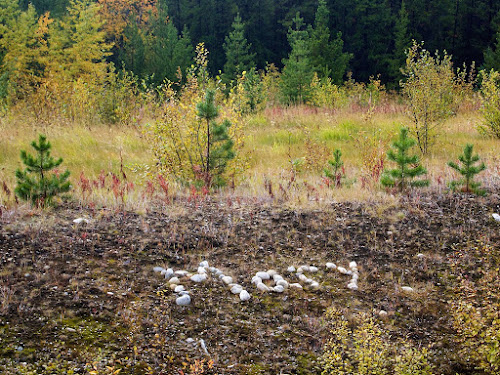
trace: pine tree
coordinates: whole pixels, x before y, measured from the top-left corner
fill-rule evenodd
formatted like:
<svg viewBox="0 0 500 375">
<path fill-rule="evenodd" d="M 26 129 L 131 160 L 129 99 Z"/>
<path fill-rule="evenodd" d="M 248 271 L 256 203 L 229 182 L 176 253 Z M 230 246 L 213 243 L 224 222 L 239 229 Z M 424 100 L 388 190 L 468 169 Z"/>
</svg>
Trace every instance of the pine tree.
<svg viewBox="0 0 500 375">
<path fill-rule="evenodd" d="M 314 27 L 309 27 L 309 38 L 308 45 L 311 63 L 315 71 L 320 78 L 330 77 L 337 84 L 341 84 L 350 60 L 352 56 L 348 53 L 343 52 L 344 43 L 342 39 L 342 33 L 338 32 L 335 39 L 331 40 L 330 28 L 328 27 L 329 13 L 325 0 L 319 0 L 319 4 L 317 9 L 314 23 Z"/>
<path fill-rule="evenodd" d="M 462 165 L 461 167 L 456 163 L 451 161 L 447 163 L 449 166 L 461 174 L 463 178 L 457 181 L 450 182 L 450 187 L 455 191 L 459 186 L 463 186 L 463 192 L 472 192 L 479 195 L 484 195 L 486 191 L 479 189 L 480 183 L 474 181 L 474 176 L 485 170 L 486 166 L 482 161 L 480 165 L 476 166 L 475 165 L 481 158 L 477 155 L 473 155 L 473 144 L 466 144 L 463 154 L 458 157 L 458 158 Z"/>
<path fill-rule="evenodd" d="M 215 104 L 215 90 L 207 90 L 204 100 L 197 105 L 198 117 L 205 122 L 206 130 L 206 149 L 204 157 L 202 159 L 203 164 L 201 176 L 204 180 L 206 186 L 222 186 L 224 183 L 223 175 L 229 161 L 235 157 L 233 149 L 234 142 L 228 134 L 228 130 L 231 125 L 228 119 L 219 124 L 214 120 L 218 117 L 219 112 L 218 108 Z"/>
<path fill-rule="evenodd" d="M 390 62 L 391 78 L 397 82 L 402 78 L 401 70 L 405 65 L 406 56 L 405 52 L 411 45 L 411 39 L 408 31 L 409 21 L 409 17 L 406 8 L 405 1 L 403 0 L 396 21 L 394 29 L 394 47 L 393 56 Z"/>
<path fill-rule="evenodd" d="M 284 66 L 280 82 L 280 87 L 284 102 L 289 104 L 294 103 L 306 102 L 310 99 L 312 91 L 311 86 L 313 75 L 309 58 L 308 39 L 308 30 L 302 30 L 304 25 L 303 20 L 300 16 L 299 12 L 294 19 L 295 28 L 289 28 L 288 37 L 289 43 L 292 49 L 288 58 L 283 60 Z"/>
<path fill-rule="evenodd" d="M 60 193 L 68 192 L 71 187 L 70 182 L 67 180 L 70 174 L 68 170 L 59 174 L 52 170 L 58 167 L 63 161 L 62 157 L 56 160 L 50 155 L 51 145 L 44 135 L 39 135 L 38 145 L 35 140 L 31 143 L 32 147 L 36 150 L 38 155 L 34 157 L 22 149 L 20 156 L 26 167 L 25 171 L 16 170 L 17 186 L 15 189 L 15 194 L 24 200 L 31 200 L 33 205 L 40 207 L 45 207 L 51 204 L 53 198 Z"/>
<path fill-rule="evenodd" d="M 328 160 L 329 168 L 325 168 L 324 171 L 325 176 L 332 182 L 333 182 L 335 187 L 340 187 L 342 183 L 342 179 L 345 175 L 343 169 L 342 153 L 341 153 L 340 149 L 336 149 L 333 153 L 334 160 Z"/>
<path fill-rule="evenodd" d="M 484 63 L 483 67 L 486 71 L 490 71 L 492 68 L 496 71 L 500 71 L 500 32 L 496 32 L 496 39 L 494 48 L 489 47 L 484 53 Z"/>
<path fill-rule="evenodd" d="M 408 136 L 408 129 L 403 127 L 400 131 L 399 139 L 392 144 L 393 150 L 388 151 L 387 156 L 389 160 L 397 164 L 397 168 L 389 170 L 385 170 L 382 176 L 381 182 L 383 186 L 393 187 L 397 186 L 401 192 L 409 186 L 414 187 L 428 186 L 429 182 L 428 180 L 412 180 L 415 178 L 427 173 L 426 169 L 419 164 L 419 159 L 418 155 L 409 156 L 408 152 L 412 147 L 416 145 L 416 141 Z"/>
<path fill-rule="evenodd" d="M 243 71 L 249 71 L 254 65 L 255 54 L 250 52 L 252 46 L 247 41 L 244 34 L 244 25 L 238 12 L 232 25 L 232 31 L 226 36 L 224 45 L 223 45 L 226 56 L 226 62 L 224 66 L 224 74 L 228 82 L 236 78 L 241 75 Z"/>
</svg>

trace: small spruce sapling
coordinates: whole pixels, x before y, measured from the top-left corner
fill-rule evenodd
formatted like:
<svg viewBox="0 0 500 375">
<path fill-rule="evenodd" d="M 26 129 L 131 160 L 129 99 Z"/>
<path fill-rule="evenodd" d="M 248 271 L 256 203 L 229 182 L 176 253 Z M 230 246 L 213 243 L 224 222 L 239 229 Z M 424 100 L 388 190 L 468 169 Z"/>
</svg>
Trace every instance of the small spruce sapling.
<svg viewBox="0 0 500 375">
<path fill-rule="evenodd" d="M 394 150 L 389 150 L 387 156 L 389 160 L 397 164 L 397 168 L 389 170 L 385 170 L 381 179 L 382 186 L 393 187 L 398 187 L 400 191 L 402 191 L 409 186 L 412 187 L 421 187 L 426 186 L 430 183 L 427 179 L 413 180 L 417 177 L 427 173 L 426 169 L 419 164 L 419 159 L 418 155 L 409 155 L 408 152 L 416 143 L 416 141 L 408 136 L 408 128 L 401 128 L 399 136 L 399 139 L 393 142 L 392 146 Z"/>
<path fill-rule="evenodd" d="M 340 149 L 336 149 L 333 153 L 333 160 L 328 160 L 328 164 L 327 168 L 324 168 L 324 174 L 329 181 L 329 183 L 333 183 L 335 187 L 341 187 L 342 183 L 342 180 L 345 176 L 345 172 L 343 166 L 344 164 L 342 160 L 342 154 Z"/>
<path fill-rule="evenodd" d="M 459 180 L 450 182 L 450 188 L 455 191 L 459 186 L 463 186 L 462 191 L 467 192 L 472 192 L 479 195 L 485 195 L 486 191 L 479 189 L 480 183 L 474 181 L 474 176 L 485 170 L 486 166 L 482 161 L 480 165 L 474 166 L 480 159 L 479 155 L 473 155 L 473 144 L 466 144 L 463 154 L 458 157 L 458 158 L 462 165 L 460 166 L 451 160 L 447 165 L 454 169 L 464 177 Z"/>
<path fill-rule="evenodd" d="M 39 139 L 38 143 L 34 140 L 31 144 L 38 154 L 34 157 L 22 149 L 20 156 L 22 161 L 26 166 L 26 170 L 22 171 L 20 169 L 16 170 L 17 186 L 15 189 L 15 194 L 24 200 L 31 200 L 32 204 L 38 207 L 45 207 L 51 204 L 53 197 L 61 193 L 69 192 L 71 186 L 68 180 L 70 173 L 67 169 L 64 173 L 58 173 L 52 170 L 58 167 L 63 161 L 62 157 L 56 160 L 50 155 L 51 145 L 44 135 L 39 135 Z"/>
</svg>

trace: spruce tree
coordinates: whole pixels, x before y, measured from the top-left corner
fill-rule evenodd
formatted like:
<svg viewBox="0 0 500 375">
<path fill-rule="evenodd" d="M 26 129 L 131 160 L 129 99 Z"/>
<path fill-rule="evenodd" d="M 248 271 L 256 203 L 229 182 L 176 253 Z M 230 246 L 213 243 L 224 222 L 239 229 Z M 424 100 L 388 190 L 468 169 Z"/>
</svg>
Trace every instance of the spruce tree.
<svg viewBox="0 0 500 375">
<path fill-rule="evenodd" d="M 481 159 L 477 154 L 473 155 L 473 144 L 466 144 L 463 154 L 458 157 L 458 158 L 462 165 L 461 167 L 456 163 L 451 161 L 447 163 L 449 166 L 461 174 L 463 178 L 457 181 L 450 182 L 450 187 L 455 191 L 459 186 L 463 186 L 463 192 L 472 192 L 479 195 L 484 195 L 486 191 L 479 189 L 480 183 L 474 181 L 474 176 L 485 170 L 486 166 L 482 161 L 480 165 L 474 166 Z"/>
<path fill-rule="evenodd" d="M 384 171 L 381 180 L 382 186 L 394 187 L 398 187 L 401 192 L 409 186 L 414 187 L 420 187 L 429 185 L 429 181 L 424 179 L 418 180 L 412 180 L 415 178 L 427 173 L 426 169 L 419 164 L 419 159 L 418 155 L 409 155 L 408 151 L 416 145 L 416 141 L 408 136 L 408 128 L 401 128 L 399 136 L 399 139 L 392 143 L 393 150 L 389 150 L 387 156 L 389 160 L 397 164 L 397 168 Z"/>
<path fill-rule="evenodd" d="M 408 29 L 409 23 L 409 17 L 404 0 L 403 0 L 395 23 L 394 32 L 394 47 L 393 56 L 390 62 L 390 67 L 391 75 L 394 81 L 399 81 L 402 77 L 401 69 L 405 66 L 406 55 L 405 52 L 411 45 L 411 40 Z"/>
<path fill-rule="evenodd" d="M 500 71 L 500 32 L 497 32 L 496 35 L 495 44 L 494 48 L 488 47 L 484 54 L 484 62 L 483 67 L 487 72 L 493 69 L 496 71 Z"/>
<path fill-rule="evenodd" d="M 234 141 L 229 137 L 228 130 L 231 124 L 228 120 L 223 121 L 220 125 L 214 120 L 218 117 L 219 111 L 215 103 L 215 90 L 207 90 L 204 100 L 197 105 L 198 117 L 205 122 L 206 130 L 206 144 L 205 155 L 201 158 L 203 163 L 201 176 L 204 180 L 206 186 L 222 186 L 224 183 L 223 175 L 229 161 L 235 157 L 233 149 Z"/>
<path fill-rule="evenodd" d="M 319 0 L 319 2 L 315 17 L 314 27 L 309 27 L 309 39 L 308 44 L 311 63 L 314 70 L 320 78 L 330 77 L 337 84 L 341 84 L 350 60 L 352 56 L 348 53 L 343 52 L 344 43 L 342 39 L 342 33 L 338 32 L 335 39 L 331 40 L 331 34 L 328 26 L 329 16 L 330 13 L 325 0 Z"/>
<path fill-rule="evenodd" d="M 325 176 L 332 182 L 333 182 L 335 187 L 340 187 L 342 183 L 342 179 L 345 175 L 343 169 L 342 153 L 341 153 L 340 149 L 336 149 L 333 153 L 334 160 L 328 160 L 329 167 L 325 168 L 324 171 Z"/>
<path fill-rule="evenodd" d="M 52 170 L 58 167 L 63 161 L 62 157 L 56 160 L 50 155 L 51 145 L 44 135 L 39 135 L 39 140 L 37 144 L 35 140 L 31 144 L 38 154 L 35 157 L 23 150 L 20 155 L 21 159 L 26 166 L 25 171 L 16 170 L 17 186 L 15 189 L 15 194 L 24 200 L 31 200 L 32 204 L 38 207 L 45 207 L 51 204 L 53 197 L 61 193 L 68 192 L 71 187 L 70 183 L 67 179 L 71 173 L 67 170 L 63 173 L 56 173 Z"/>
<path fill-rule="evenodd" d="M 292 49 L 288 58 L 283 60 L 284 68 L 281 76 L 280 85 L 281 92 L 284 102 L 288 104 L 295 103 L 306 102 L 310 99 L 312 92 L 311 87 L 311 83 L 313 76 L 313 72 L 309 58 L 308 39 L 308 31 L 303 29 L 304 23 L 298 11 L 294 20 L 295 27 L 289 29 L 288 36 L 289 43 Z"/>
<path fill-rule="evenodd" d="M 248 43 L 245 37 L 244 25 L 238 12 L 232 25 L 232 31 L 226 36 L 224 45 L 223 45 L 226 57 L 226 62 L 224 65 L 224 73 L 225 77 L 228 82 L 236 78 L 241 75 L 243 71 L 249 71 L 254 65 L 255 54 L 250 52 L 251 48 L 251 44 Z"/>
</svg>

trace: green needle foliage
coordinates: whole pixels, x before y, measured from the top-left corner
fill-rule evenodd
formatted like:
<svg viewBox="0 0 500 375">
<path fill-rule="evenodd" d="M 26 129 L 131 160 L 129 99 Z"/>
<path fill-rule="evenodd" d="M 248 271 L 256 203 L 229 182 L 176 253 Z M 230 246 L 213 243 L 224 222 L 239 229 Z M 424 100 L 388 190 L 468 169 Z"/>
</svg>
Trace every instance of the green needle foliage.
<svg viewBox="0 0 500 375">
<path fill-rule="evenodd" d="M 345 175 L 343 169 L 342 153 L 341 153 L 340 149 L 336 149 L 333 153 L 334 160 L 328 160 L 328 167 L 324 169 L 324 173 L 327 178 L 333 183 L 335 187 L 340 187 L 342 183 L 342 179 Z"/>
<path fill-rule="evenodd" d="M 461 166 L 452 161 L 448 162 L 449 166 L 459 172 L 463 177 L 462 179 L 450 182 L 450 187 L 455 191 L 459 186 L 463 186 L 462 191 L 467 192 L 471 192 L 480 195 L 485 195 L 485 190 L 479 189 L 480 183 L 474 181 L 474 176 L 485 170 L 486 166 L 483 161 L 478 167 L 474 165 L 481 159 L 477 154 L 473 155 L 473 144 L 466 144 L 463 154 L 458 157 L 459 161 L 461 162 Z"/>
<path fill-rule="evenodd" d="M 205 121 L 207 135 L 205 156 L 202 160 L 203 164 L 203 170 L 202 175 L 206 186 L 223 186 L 225 182 L 223 176 L 229 161 L 235 157 L 235 153 L 233 150 L 234 142 L 230 137 L 228 131 L 231 125 L 228 119 L 219 124 L 214 120 L 218 117 L 219 112 L 215 102 L 215 90 L 207 90 L 204 100 L 197 105 L 198 117 Z"/>
<path fill-rule="evenodd" d="M 397 187 L 402 191 L 409 186 L 412 187 L 421 187 L 429 185 L 429 181 L 424 179 L 418 180 L 412 180 L 415 178 L 427 173 L 426 169 L 419 164 L 419 159 L 418 155 L 409 155 L 408 152 L 412 147 L 416 145 L 416 141 L 408 136 L 408 129 L 403 127 L 400 131 L 399 139 L 392 144 L 394 150 L 389 150 L 387 156 L 389 160 L 397 164 L 397 168 L 389 170 L 385 170 L 381 179 L 382 186 Z"/>
<path fill-rule="evenodd" d="M 38 154 L 35 157 L 22 150 L 20 155 L 21 159 L 26 166 L 25 171 L 16 170 L 17 186 L 15 189 L 15 194 L 24 200 L 31 200 L 32 204 L 38 207 L 45 207 L 51 204 L 53 197 L 61 193 L 68 192 L 71 187 L 70 182 L 67 180 L 70 174 L 68 170 L 61 174 L 51 171 L 58 167 L 63 161 L 62 157 L 56 160 L 50 155 L 51 145 L 44 135 L 39 135 L 39 140 L 37 144 L 35 140 L 31 144 Z"/>
</svg>

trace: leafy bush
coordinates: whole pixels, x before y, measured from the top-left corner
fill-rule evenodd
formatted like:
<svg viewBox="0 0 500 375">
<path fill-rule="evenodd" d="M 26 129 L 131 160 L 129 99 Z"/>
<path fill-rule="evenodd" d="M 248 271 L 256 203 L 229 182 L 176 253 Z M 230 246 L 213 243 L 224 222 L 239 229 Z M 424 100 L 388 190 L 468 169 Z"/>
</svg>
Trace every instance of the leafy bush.
<svg viewBox="0 0 500 375">
<path fill-rule="evenodd" d="M 21 158 L 26 167 L 24 171 L 16 170 L 17 186 L 14 191 L 22 200 L 31 200 L 33 205 L 40 207 L 44 207 L 51 204 L 53 198 L 61 193 L 68 192 L 71 187 L 70 183 L 67 179 L 71 173 L 67 170 L 63 173 L 49 172 L 58 167 L 63 161 L 62 157 L 56 160 L 50 155 L 51 144 L 46 139 L 45 135 L 39 135 L 39 142 L 33 141 L 31 145 L 36 150 L 38 155 L 34 157 L 25 151 L 21 151 Z"/>
<path fill-rule="evenodd" d="M 484 118 L 484 123 L 478 126 L 478 130 L 482 133 L 495 138 L 500 138 L 500 73 L 494 70 L 489 71 L 491 72 L 481 71 L 482 80 L 481 93 L 482 104 L 481 108 L 481 112 Z"/>
</svg>

